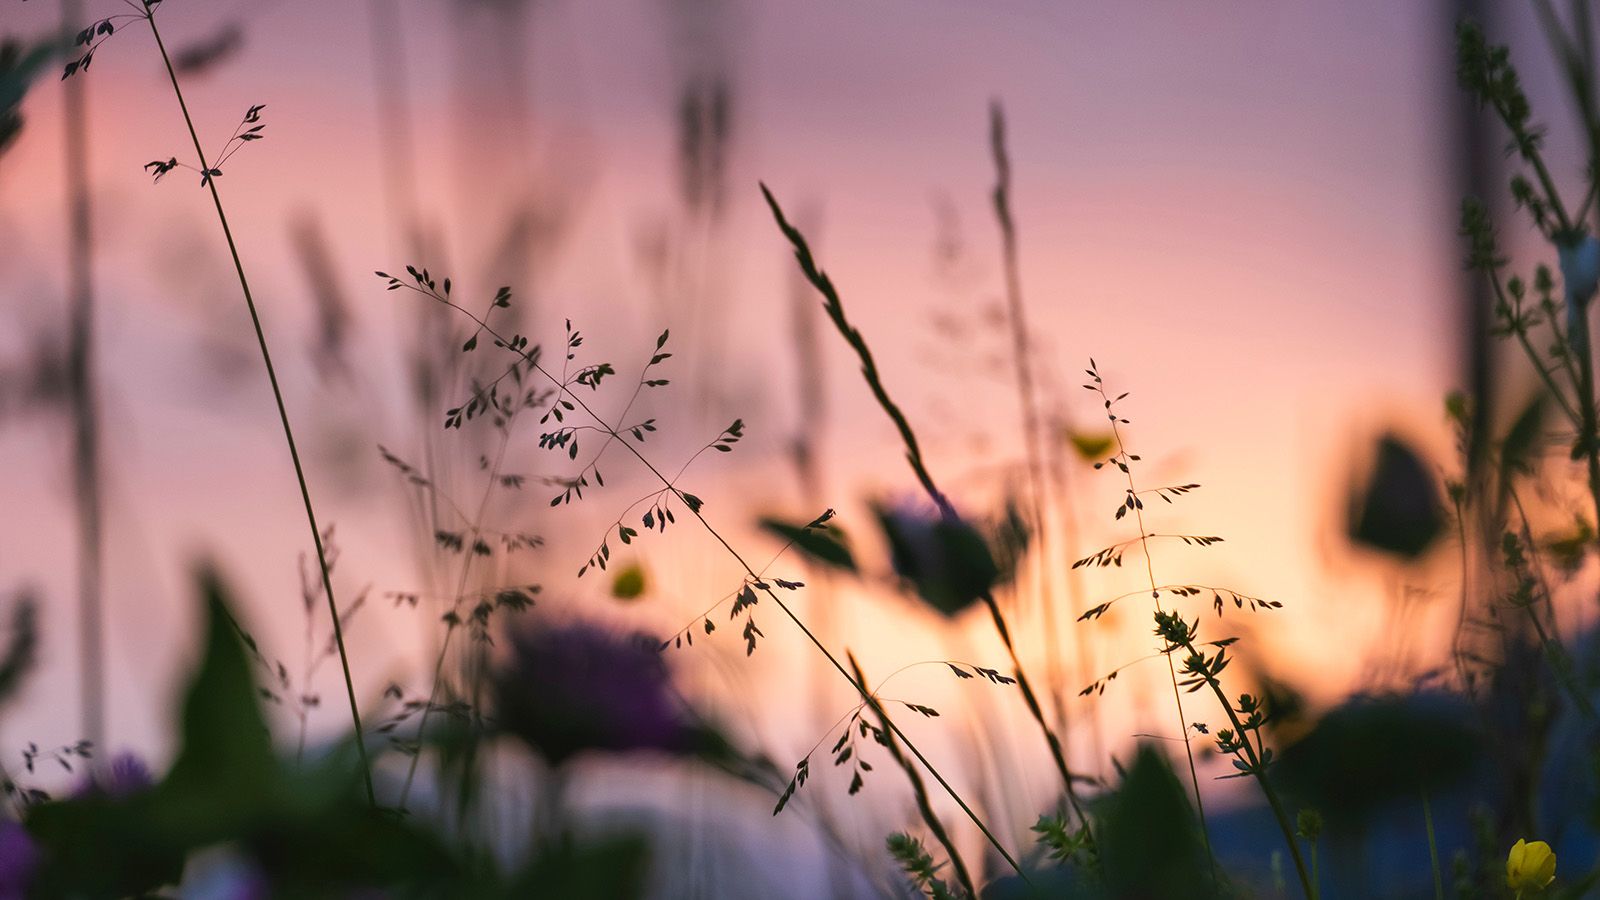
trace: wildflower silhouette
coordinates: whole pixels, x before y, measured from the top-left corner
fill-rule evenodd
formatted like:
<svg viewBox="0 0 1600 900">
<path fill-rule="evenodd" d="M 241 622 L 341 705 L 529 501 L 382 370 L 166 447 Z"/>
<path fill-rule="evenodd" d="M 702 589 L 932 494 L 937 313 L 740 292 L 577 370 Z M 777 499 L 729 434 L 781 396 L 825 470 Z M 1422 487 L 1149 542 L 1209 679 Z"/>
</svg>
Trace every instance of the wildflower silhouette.
<svg viewBox="0 0 1600 900">
<path fill-rule="evenodd" d="M 682 754 L 693 749 L 696 735 L 675 710 L 667 669 L 653 644 L 628 639 L 591 624 L 573 623 L 523 632 L 513 636 L 511 658 L 498 680 L 499 716 L 506 730 L 522 738 L 554 766 L 589 751 L 612 752 L 651 751 Z"/>
<path fill-rule="evenodd" d="M 1542 841 L 1528 842 L 1520 838 L 1510 851 L 1507 860 L 1507 886 L 1515 892 L 1519 899 L 1525 891 L 1540 892 L 1554 880 L 1557 858 L 1547 843 Z"/>
</svg>

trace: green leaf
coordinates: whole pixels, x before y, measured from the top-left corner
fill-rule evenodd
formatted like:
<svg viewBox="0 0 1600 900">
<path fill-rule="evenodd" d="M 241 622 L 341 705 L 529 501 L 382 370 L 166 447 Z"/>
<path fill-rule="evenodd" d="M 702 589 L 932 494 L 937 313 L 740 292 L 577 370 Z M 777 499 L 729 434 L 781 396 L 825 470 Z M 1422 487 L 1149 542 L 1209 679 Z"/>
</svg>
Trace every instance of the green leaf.
<svg viewBox="0 0 1600 900">
<path fill-rule="evenodd" d="M 180 751 L 167 778 L 161 786 L 162 808 L 174 827 L 224 835 L 262 813 L 274 800 L 280 775 L 273 753 L 269 730 L 258 704 L 257 688 L 219 577 L 208 568 L 199 575 L 204 607 L 205 643 L 200 665 L 192 679 L 183 705 Z"/>
<path fill-rule="evenodd" d="M 34 77 L 53 54 L 54 48 L 48 43 L 42 42 L 28 49 L 14 40 L 0 41 L 0 154 L 17 137 L 24 123 L 19 111 L 22 101 Z"/>
<path fill-rule="evenodd" d="M 1149 745 L 1142 745 L 1117 790 L 1097 801 L 1096 847 L 1109 897 L 1214 897 L 1214 886 L 1200 830 L 1184 787 L 1164 757 Z"/>
<path fill-rule="evenodd" d="M 759 520 L 761 528 L 789 542 L 804 555 L 813 561 L 855 574 L 858 570 L 844 532 L 835 525 L 812 528 L 769 517 Z"/>
<path fill-rule="evenodd" d="M 612 898 L 646 896 L 649 870 L 649 844 L 640 836 L 628 835 L 599 839 L 579 844 L 569 833 L 545 846 L 513 881 L 508 897 L 559 897 L 565 900 L 608 900 Z"/>
</svg>

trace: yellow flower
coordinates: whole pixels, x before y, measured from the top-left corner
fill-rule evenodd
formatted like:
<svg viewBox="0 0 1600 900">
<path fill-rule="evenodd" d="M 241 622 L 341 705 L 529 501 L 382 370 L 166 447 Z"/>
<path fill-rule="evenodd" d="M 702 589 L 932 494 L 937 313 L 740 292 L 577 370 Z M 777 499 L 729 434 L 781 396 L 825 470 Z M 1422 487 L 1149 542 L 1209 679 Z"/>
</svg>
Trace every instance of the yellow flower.
<svg viewBox="0 0 1600 900">
<path fill-rule="evenodd" d="M 1556 856 L 1547 843 L 1540 841 L 1528 843 L 1520 838 L 1510 851 L 1507 860 L 1507 887 L 1520 892 L 1526 890 L 1541 891 L 1553 881 L 1556 867 Z"/>
</svg>

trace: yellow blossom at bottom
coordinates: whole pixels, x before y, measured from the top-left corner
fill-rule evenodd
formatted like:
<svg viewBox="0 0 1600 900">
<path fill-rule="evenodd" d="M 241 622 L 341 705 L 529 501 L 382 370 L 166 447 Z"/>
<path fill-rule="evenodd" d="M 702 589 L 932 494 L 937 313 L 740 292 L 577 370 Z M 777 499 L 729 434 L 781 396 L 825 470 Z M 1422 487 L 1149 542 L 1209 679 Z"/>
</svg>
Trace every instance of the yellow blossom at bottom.
<svg viewBox="0 0 1600 900">
<path fill-rule="evenodd" d="M 1542 841 L 1529 842 L 1519 839 L 1511 849 L 1507 859 L 1507 887 L 1519 892 L 1527 890 L 1540 891 L 1553 881 L 1557 860 L 1549 845 Z"/>
</svg>

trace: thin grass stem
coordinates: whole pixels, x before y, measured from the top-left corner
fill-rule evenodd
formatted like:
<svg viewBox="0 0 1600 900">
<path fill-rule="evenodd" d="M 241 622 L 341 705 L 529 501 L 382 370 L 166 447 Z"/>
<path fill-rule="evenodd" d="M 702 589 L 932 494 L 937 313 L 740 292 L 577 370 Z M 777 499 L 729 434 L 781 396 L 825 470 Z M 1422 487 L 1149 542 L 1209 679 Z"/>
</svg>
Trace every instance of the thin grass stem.
<svg viewBox="0 0 1600 900">
<path fill-rule="evenodd" d="M 558 398 L 566 397 L 603 429 L 681 501 L 707 532 L 741 567 L 752 582 L 752 586 L 766 595 L 865 700 L 870 696 L 866 685 L 858 681 L 835 655 L 778 594 L 769 587 L 755 587 L 755 583 L 764 583 L 758 573 L 745 559 L 703 515 L 698 504 L 685 500 L 683 492 L 633 444 L 621 438 L 620 430 L 594 411 L 581 395 L 569 390 L 570 384 L 544 367 L 534 352 L 514 350 L 511 341 L 503 336 L 477 314 L 454 303 L 431 287 L 404 286 L 446 306 L 467 317 L 499 345 L 516 354 L 536 372 L 556 386 Z M 987 824 L 899 727 L 890 720 L 888 730 L 897 737 L 962 810 L 1010 867 L 1027 883 L 1029 878 L 1014 857 L 1001 843 Z"/>
<path fill-rule="evenodd" d="M 1421 793 L 1425 826 L 1428 844 L 1435 900 L 1444 900 L 1444 888 L 1429 794 L 1425 787 Z"/>
<path fill-rule="evenodd" d="M 316 552 L 343 674 L 368 803 L 376 805 L 376 796 L 341 623 L 320 530 L 290 422 L 257 308 L 218 190 L 215 177 L 207 177 L 206 181 L 232 260 L 249 314 L 276 405 Z M 160 34 L 153 7 L 146 6 L 144 15 L 155 40 L 202 170 L 210 172 L 209 166 L 172 63 Z"/>
</svg>

